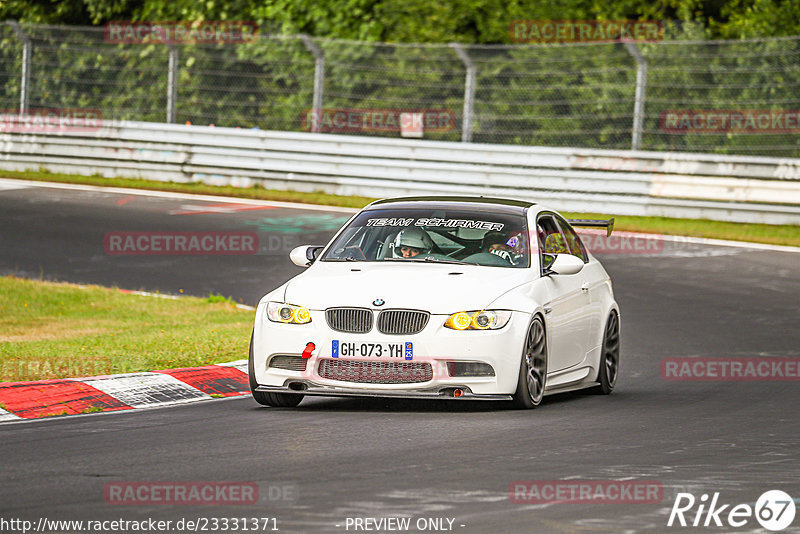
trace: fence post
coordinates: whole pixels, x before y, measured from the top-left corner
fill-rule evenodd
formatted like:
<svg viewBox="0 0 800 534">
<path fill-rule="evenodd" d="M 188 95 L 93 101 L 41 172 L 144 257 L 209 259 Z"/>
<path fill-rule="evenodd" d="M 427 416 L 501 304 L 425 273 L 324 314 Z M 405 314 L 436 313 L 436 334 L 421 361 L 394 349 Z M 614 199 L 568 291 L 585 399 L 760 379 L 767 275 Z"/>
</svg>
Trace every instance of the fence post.
<svg viewBox="0 0 800 534">
<path fill-rule="evenodd" d="M 647 75 L 648 65 L 646 60 L 634 42 L 624 42 L 625 46 L 630 55 L 634 58 L 637 64 L 637 71 L 634 110 L 632 133 L 631 150 L 639 150 L 641 143 L 646 95 Z"/>
<path fill-rule="evenodd" d="M 23 49 L 20 88 L 20 115 L 27 114 L 29 106 L 30 80 L 30 76 L 32 52 L 32 41 L 22 29 L 17 21 L 9 21 L 10 24 L 17 37 L 23 44 Z"/>
<path fill-rule="evenodd" d="M 462 130 L 462 142 L 471 142 L 473 131 L 474 99 L 476 80 L 476 67 L 474 62 L 464 48 L 460 43 L 451 43 L 451 46 L 466 68 Z"/>
<path fill-rule="evenodd" d="M 176 114 L 178 79 L 178 64 L 179 58 L 177 46 L 170 44 L 168 47 L 169 58 L 168 63 L 168 77 L 167 100 L 167 104 L 166 123 L 175 123 L 177 119 Z"/>
<path fill-rule="evenodd" d="M 320 47 L 306 34 L 301 34 L 300 38 L 305 46 L 313 55 L 315 59 L 315 66 L 313 96 L 312 104 L 313 116 L 311 127 L 311 132 L 319 132 L 323 106 L 324 76 L 325 78 L 325 60 L 324 53 Z"/>
</svg>

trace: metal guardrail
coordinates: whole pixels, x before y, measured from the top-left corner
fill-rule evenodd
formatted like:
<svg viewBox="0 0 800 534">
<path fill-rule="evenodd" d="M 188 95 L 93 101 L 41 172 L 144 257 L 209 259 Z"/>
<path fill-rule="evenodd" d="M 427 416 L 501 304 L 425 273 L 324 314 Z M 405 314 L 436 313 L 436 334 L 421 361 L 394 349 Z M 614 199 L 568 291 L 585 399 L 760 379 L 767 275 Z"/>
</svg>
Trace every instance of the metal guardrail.
<svg viewBox="0 0 800 534">
<path fill-rule="evenodd" d="M 123 121 L 108 123 L 94 132 L 24 133 L 0 132 L 0 170 L 30 170 L 143 178 L 154 180 L 247 186 L 258 184 L 270 188 L 380 197 L 413 194 L 464 194 L 508 196 L 538 201 L 563 211 L 696 218 L 777 224 L 800 224 L 800 159 L 565 148 L 530 147 L 237 129 Z"/>
</svg>

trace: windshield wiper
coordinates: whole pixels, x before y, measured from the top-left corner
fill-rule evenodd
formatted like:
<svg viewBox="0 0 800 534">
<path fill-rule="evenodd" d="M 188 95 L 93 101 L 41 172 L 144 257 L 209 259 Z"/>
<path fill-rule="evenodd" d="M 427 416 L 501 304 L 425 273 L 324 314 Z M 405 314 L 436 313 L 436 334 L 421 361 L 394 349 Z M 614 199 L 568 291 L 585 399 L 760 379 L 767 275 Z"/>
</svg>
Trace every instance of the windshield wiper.
<svg viewBox="0 0 800 534">
<path fill-rule="evenodd" d="M 423 259 L 423 261 L 452 264 L 469 264 L 466 262 L 461 260 L 453 259 L 443 259 L 435 257 L 429 256 Z"/>
<path fill-rule="evenodd" d="M 321 261 L 328 262 L 359 261 L 366 261 L 364 260 L 360 260 L 354 257 L 350 256 L 343 258 L 326 258 L 321 260 Z"/>
<path fill-rule="evenodd" d="M 384 261 L 390 261 L 409 262 L 407 263 L 416 262 L 430 262 L 448 264 L 472 264 L 461 260 L 451 259 L 443 259 L 429 256 L 422 258 L 416 258 L 412 257 L 408 258 L 384 258 L 383 262 Z"/>
</svg>

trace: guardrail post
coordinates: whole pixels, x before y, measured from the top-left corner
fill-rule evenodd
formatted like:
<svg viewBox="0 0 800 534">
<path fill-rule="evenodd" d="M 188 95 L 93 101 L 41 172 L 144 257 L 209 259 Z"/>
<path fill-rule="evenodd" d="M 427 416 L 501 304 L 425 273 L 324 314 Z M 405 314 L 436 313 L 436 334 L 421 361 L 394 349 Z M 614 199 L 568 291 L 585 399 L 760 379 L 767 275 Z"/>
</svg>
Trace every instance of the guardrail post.
<svg viewBox="0 0 800 534">
<path fill-rule="evenodd" d="M 625 46 L 630 55 L 634 58 L 637 64 L 637 71 L 632 136 L 631 149 L 636 150 L 640 149 L 642 133 L 646 93 L 648 63 L 634 42 L 624 42 Z"/>
<path fill-rule="evenodd" d="M 177 46 L 173 45 L 168 45 L 169 58 L 168 63 L 168 77 L 167 102 L 166 123 L 175 123 L 177 118 L 176 116 L 178 77 L 178 64 L 179 56 Z"/>
<path fill-rule="evenodd" d="M 451 43 L 451 46 L 464 65 L 466 69 L 463 116 L 462 125 L 462 142 L 471 142 L 473 131 L 474 99 L 476 80 L 476 65 L 462 45 L 459 43 Z"/>
<path fill-rule="evenodd" d="M 320 128 L 320 121 L 322 116 L 324 83 L 325 71 L 325 60 L 324 53 L 320 47 L 312 40 L 310 36 L 304 34 L 299 36 L 307 49 L 311 52 L 315 59 L 315 68 L 312 107 L 314 118 L 311 127 L 311 132 L 319 132 Z"/>
<path fill-rule="evenodd" d="M 9 21 L 10 24 L 17 37 L 23 44 L 23 49 L 20 88 L 20 115 L 27 114 L 29 106 L 30 80 L 30 76 L 32 52 L 32 41 L 22 29 L 17 21 Z"/>
</svg>

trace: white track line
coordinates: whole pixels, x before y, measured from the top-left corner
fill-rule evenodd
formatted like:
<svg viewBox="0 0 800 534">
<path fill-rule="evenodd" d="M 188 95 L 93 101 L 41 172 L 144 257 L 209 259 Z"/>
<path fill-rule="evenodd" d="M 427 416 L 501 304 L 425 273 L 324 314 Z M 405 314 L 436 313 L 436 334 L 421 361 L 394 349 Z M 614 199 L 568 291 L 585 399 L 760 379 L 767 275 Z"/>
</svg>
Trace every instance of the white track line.
<svg viewBox="0 0 800 534">
<path fill-rule="evenodd" d="M 17 181 L 7 181 L 0 178 L 0 191 L 9 190 L 14 190 L 25 189 L 29 187 L 25 184 L 15 183 Z"/>
<path fill-rule="evenodd" d="M 776 251 L 785 252 L 800 253 L 800 247 L 787 246 L 748 242 L 734 241 L 707 238 L 667 235 L 661 235 L 660 238 L 666 241 L 706 245 L 745 248 L 759 250 Z M 639 234 L 643 236 L 650 236 L 653 234 Z"/>
<path fill-rule="evenodd" d="M 0 408 L 0 422 L 19 420 L 22 419 L 17 416 L 4 410 L 5 409 Z"/>
<path fill-rule="evenodd" d="M 322 205 L 262 200 L 223 196 L 171 192 L 102 186 L 21 180 L 15 179 L 0 178 L 0 188 L 6 186 L 52 188 L 60 189 L 146 196 L 162 198 L 188 200 L 197 200 L 213 202 L 226 202 L 250 205 L 272 207 L 320 211 L 327 211 L 347 213 L 357 213 L 359 209 Z"/>
<path fill-rule="evenodd" d="M 616 231 L 612 233 L 611 239 L 618 237 L 636 238 L 654 240 L 659 240 L 684 244 L 692 244 L 731 247 L 784 252 L 800 253 L 800 247 L 776 245 L 760 243 L 736 241 L 697 237 L 650 233 L 623 231 Z M 605 230 L 584 229 L 582 228 L 576 231 L 579 235 L 583 234 L 598 235 L 605 239 L 606 234 Z"/>
</svg>

